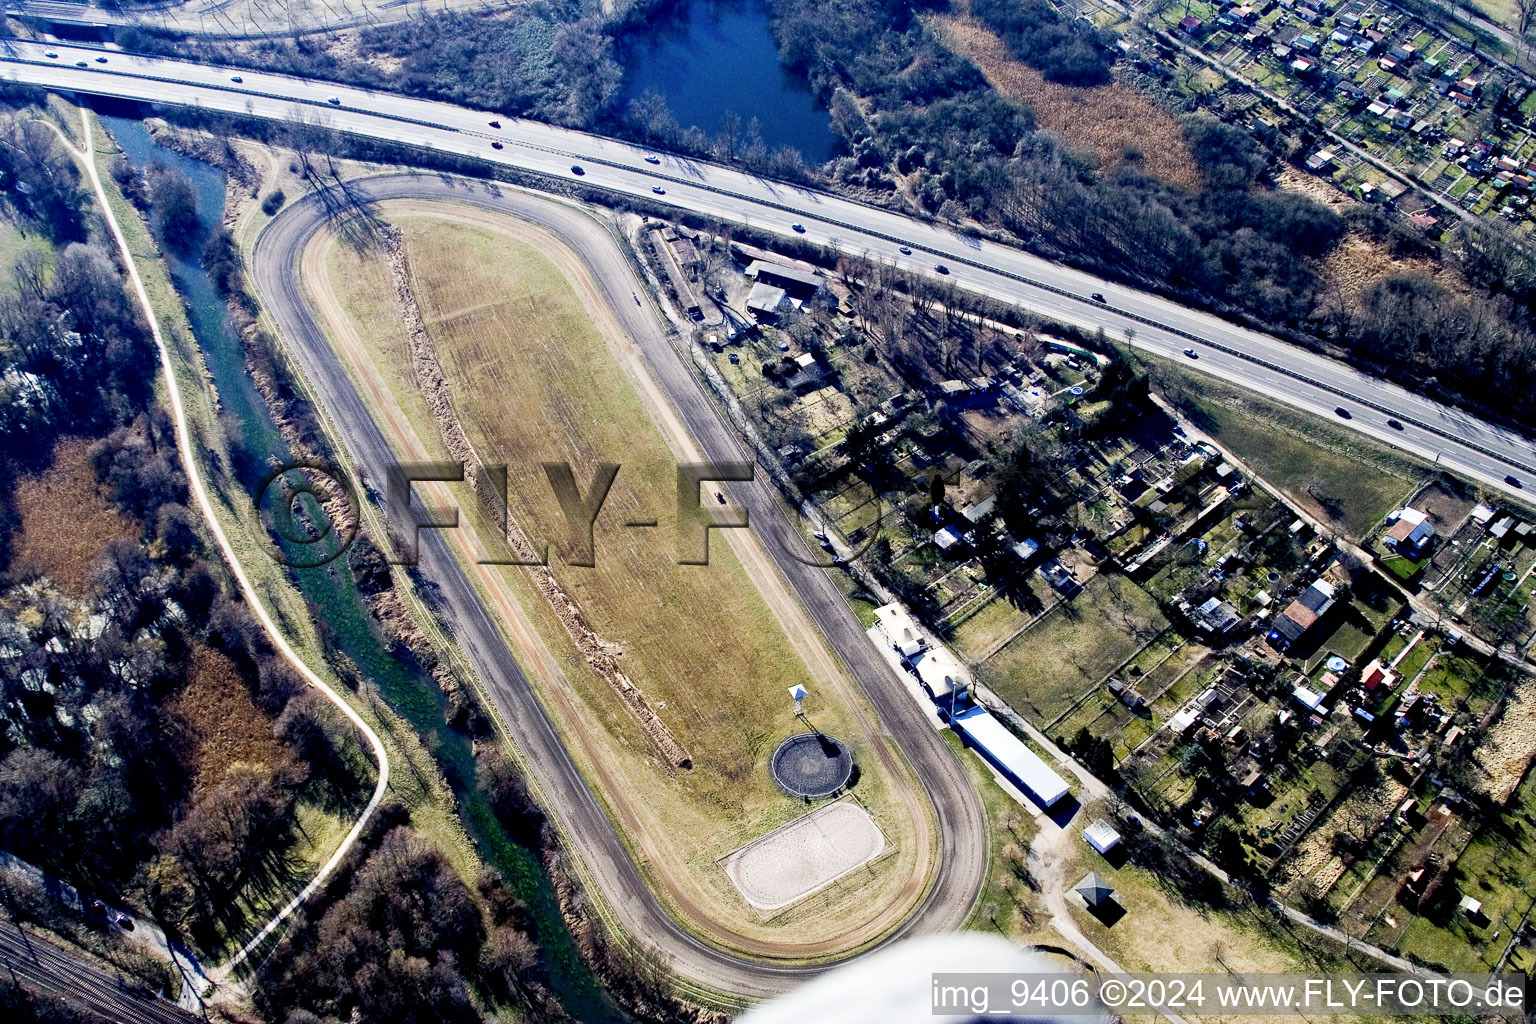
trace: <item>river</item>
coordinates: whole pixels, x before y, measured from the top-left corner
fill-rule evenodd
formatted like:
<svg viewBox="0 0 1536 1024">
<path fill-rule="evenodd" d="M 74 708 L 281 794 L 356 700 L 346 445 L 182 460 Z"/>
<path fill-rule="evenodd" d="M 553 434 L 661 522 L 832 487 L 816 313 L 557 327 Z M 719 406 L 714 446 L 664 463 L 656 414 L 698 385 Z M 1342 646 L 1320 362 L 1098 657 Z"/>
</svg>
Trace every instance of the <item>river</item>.
<svg viewBox="0 0 1536 1024">
<path fill-rule="evenodd" d="M 437 761 L 458 802 L 461 817 L 483 860 L 494 866 L 529 909 L 551 986 L 568 1013 L 585 1024 L 609 1024 L 623 1019 L 608 1000 L 570 937 L 537 851 L 514 838 L 499 823 L 476 784 L 470 738 L 445 724 L 446 695 L 413 658 L 396 658 L 371 617 L 342 558 L 326 566 L 290 570 L 290 579 L 314 606 L 335 645 L 353 661 L 394 710 L 410 722 Z M 199 253 L 226 211 L 226 177 L 223 170 L 156 144 L 142 120 L 104 114 L 100 117 L 132 165 L 141 169 L 155 160 L 184 174 L 197 194 L 200 227 L 185 256 L 164 251 L 173 281 L 187 305 L 192 329 L 219 396 L 231 445 L 240 445 L 241 486 L 253 493 L 268 464 L 291 460 L 291 453 L 246 368 L 243 349 L 216 284 L 200 263 Z"/>
</svg>

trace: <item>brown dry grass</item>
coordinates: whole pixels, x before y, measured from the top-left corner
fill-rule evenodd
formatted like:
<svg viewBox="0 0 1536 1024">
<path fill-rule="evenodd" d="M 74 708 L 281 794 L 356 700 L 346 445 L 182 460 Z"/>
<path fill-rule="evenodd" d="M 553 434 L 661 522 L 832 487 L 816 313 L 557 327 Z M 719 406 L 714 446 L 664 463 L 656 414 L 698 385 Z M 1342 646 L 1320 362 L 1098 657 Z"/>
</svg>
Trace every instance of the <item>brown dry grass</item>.
<svg viewBox="0 0 1536 1024">
<path fill-rule="evenodd" d="M 1352 314 L 1360 311 L 1359 297 L 1372 285 L 1388 276 L 1409 273 L 1423 273 L 1454 289 L 1462 289 L 1458 278 L 1441 264 L 1431 259 L 1394 257 L 1381 243 L 1350 233 L 1320 263 L 1323 278 L 1334 287 L 1333 295 L 1325 296 L 1323 305 L 1330 311 L 1336 310 L 1341 300 Z M 1327 181 L 1289 166 L 1282 166 L 1275 175 L 1275 184 L 1280 190 L 1302 194 L 1341 213 L 1358 201 Z"/>
<path fill-rule="evenodd" d="M 1527 770 L 1536 747 L 1536 682 L 1526 677 L 1517 687 L 1503 713 L 1476 749 L 1474 756 L 1484 775 L 1483 787 L 1491 798 L 1501 804 L 1507 801 Z"/>
<path fill-rule="evenodd" d="M 90 462 L 90 442 L 84 439 L 64 439 L 56 445 L 50 467 L 40 475 L 23 478 L 17 483 L 14 499 L 21 526 L 15 537 L 13 565 L 22 572 L 38 571 L 50 577 L 62 590 L 76 597 L 87 594 L 90 563 L 110 539 L 135 534 L 134 524 L 115 510 L 96 481 Z"/>
<path fill-rule="evenodd" d="M 1135 161 L 1144 173 L 1177 187 L 1195 191 L 1202 180 L 1175 119 L 1133 88 L 1119 83 L 1089 88 L 1070 87 L 1048 82 L 1038 71 L 1011 57 L 999 37 L 971 19 L 944 14 L 928 21 L 938 38 L 955 53 L 973 62 L 997 92 L 1032 109 L 1040 127 L 1060 134 L 1072 147 L 1092 154 L 1102 170 L 1111 170 L 1127 161 L 1128 152 L 1141 154 Z"/>
<path fill-rule="evenodd" d="M 217 784 L 237 764 L 275 766 L 285 757 L 285 750 L 272 734 L 272 721 L 255 706 L 233 663 L 222 654 L 202 644 L 193 647 L 189 662 L 186 684 L 169 705 L 169 710 L 187 724 L 193 737 L 193 759 L 196 787 L 200 791 Z"/>
</svg>

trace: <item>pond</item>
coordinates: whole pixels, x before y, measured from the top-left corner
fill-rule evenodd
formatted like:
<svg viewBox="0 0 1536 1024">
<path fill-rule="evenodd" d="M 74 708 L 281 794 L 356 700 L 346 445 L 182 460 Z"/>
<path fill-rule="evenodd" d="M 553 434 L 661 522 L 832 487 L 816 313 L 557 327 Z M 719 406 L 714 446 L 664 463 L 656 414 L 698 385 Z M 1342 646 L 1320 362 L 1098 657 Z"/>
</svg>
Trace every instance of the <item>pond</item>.
<svg viewBox="0 0 1536 1024">
<path fill-rule="evenodd" d="M 621 1020 L 579 953 L 567 929 L 538 851 L 503 829 L 476 782 L 472 748 L 467 736 L 443 724 L 448 699 L 429 674 L 409 656 L 399 656 L 376 628 L 343 558 L 322 567 L 290 569 L 291 579 L 316 610 L 331 641 L 353 661 L 395 711 L 411 723 L 438 764 L 455 795 L 462 817 L 483 858 L 494 865 L 529 909 L 552 988 L 566 1010 L 579 1020 L 604 1024 Z M 220 400 L 231 444 L 244 449 L 238 463 L 244 477 L 259 477 L 270 462 L 288 462 L 292 454 L 246 368 L 243 349 L 216 284 L 203 267 L 199 255 L 214 226 L 224 221 L 227 179 L 221 169 L 158 145 L 141 119 L 101 114 L 101 120 L 136 169 L 156 161 L 185 175 L 196 192 L 201 226 L 184 256 L 166 250 L 165 258 L 178 293 L 186 300 L 190 323 Z M 247 490 L 255 491 L 257 479 L 241 479 Z M 103 104 L 101 109 L 119 109 L 117 104 Z"/>
<path fill-rule="evenodd" d="M 839 143 L 826 110 L 819 105 L 805 78 L 785 68 L 780 62 L 766 4 L 759 0 L 680 0 L 654 26 L 632 37 L 621 59 L 625 69 L 623 105 L 652 88 L 664 95 L 675 118 L 685 128 L 696 126 L 714 137 L 731 114 L 740 118 L 743 133 L 750 120 L 756 117 L 763 141 L 771 148 L 787 145 L 799 150 L 809 164 L 820 164 L 833 156 Z"/>
</svg>

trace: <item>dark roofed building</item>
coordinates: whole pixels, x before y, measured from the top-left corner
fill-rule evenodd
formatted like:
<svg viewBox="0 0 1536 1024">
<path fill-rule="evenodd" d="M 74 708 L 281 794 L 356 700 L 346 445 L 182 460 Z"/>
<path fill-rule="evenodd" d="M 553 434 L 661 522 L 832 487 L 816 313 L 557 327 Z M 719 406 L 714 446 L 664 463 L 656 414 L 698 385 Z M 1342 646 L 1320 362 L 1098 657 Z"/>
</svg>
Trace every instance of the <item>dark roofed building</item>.
<svg viewBox="0 0 1536 1024">
<path fill-rule="evenodd" d="M 1074 892 L 1081 896 L 1086 904 L 1091 908 L 1099 907 L 1112 899 L 1116 890 L 1094 872 L 1089 872 L 1074 888 Z"/>
<path fill-rule="evenodd" d="M 1293 643 L 1306 633 L 1334 604 L 1336 590 L 1332 584 L 1319 578 L 1271 621 L 1271 629 L 1288 643 Z"/>
<path fill-rule="evenodd" d="M 781 288 L 787 293 L 797 298 L 809 298 L 819 290 L 823 283 L 822 278 L 814 273 L 762 260 L 754 260 L 746 269 L 745 274 L 758 282 Z"/>
</svg>

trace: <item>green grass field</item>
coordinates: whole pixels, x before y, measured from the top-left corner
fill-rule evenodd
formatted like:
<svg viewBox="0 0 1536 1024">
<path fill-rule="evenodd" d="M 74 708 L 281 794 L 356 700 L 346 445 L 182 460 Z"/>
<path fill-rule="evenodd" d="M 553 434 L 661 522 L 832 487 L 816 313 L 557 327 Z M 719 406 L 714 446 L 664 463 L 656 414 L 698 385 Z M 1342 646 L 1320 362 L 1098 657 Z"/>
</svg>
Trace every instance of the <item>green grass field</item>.
<svg viewBox="0 0 1536 1024">
<path fill-rule="evenodd" d="M 1350 537 L 1360 539 L 1409 494 L 1425 474 L 1423 467 L 1402 453 L 1338 428 L 1330 423 L 1228 387 L 1208 377 L 1159 361 L 1159 383 L 1196 425 L 1232 451 L 1256 472 L 1322 521 Z"/>
<path fill-rule="evenodd" d="M 982 678 L 1018 712 L 1043 727 L 1068 710 L 1072 702 L 1136 652 L 1167 625 L 1153 599 L 1127 578 L 1116 575 L 1096 574 L 1076 597 L 1063 603 L 999 651 L 980 668 Z"/>
<path fill-rule="evenodd" d="M 559 542 L 567 529 L 541 463 L 568 461 L 584 494 L 598 462 L 621 466 L 595 527 L 595 567 L 568 566 L 555 542 L 550 561 L 557 579 L 693 759 L 687 771 L 667 766 L 609 683 L 591 668 L 528 575 L 513 569 L 482 570 L 474 579 L 487 596 L 510 595 L 508 632 L 573 752 L 652 876 L 661 897 L 753 941 L 808 941 L 859 925 L 916 896 L 920 888 L 919 835 L 929 826 L 913 813 L 911 772 L 887 746 L 871 747 L 865 725 L 873 717 L 814 639 L 794 626 L 797 613 L 746 568 L 728 533 L 714 532 L 708 566 L 679 565 L 673 534 L 678 455 L 657 408 L 621 362 L 634 357 L 600 329 L 578 286 L 580 270 L 532 243 L 511 220 L 480 224 L 410 208 L 385 210 L 403 234 L 416 300 L 463 427 L 485 463 L 508 465 L 512 516 L 529 535 Z M 857 791 L 897 850 L 858 879 L 763 922 L 739 897 L 716 863 L 721 856 L 804 812 L 771 783 L 765 762 L 780 739 L 802 729 L 785 691 L 800 682 L 813 693 L 806 707 L 813 725 L 849 742 L 862 767 Z M 383 258 L 328 243 L 323 253 L 327 283 L 414 435 L 440 456 L 438 431 L 415 386 L 406 335 Z M 660 529 L 636 530 L 626 521 L 659 518 Z M 533 627 L 538 640 L 527 639 L 519 622 Z"/>
</svg>

